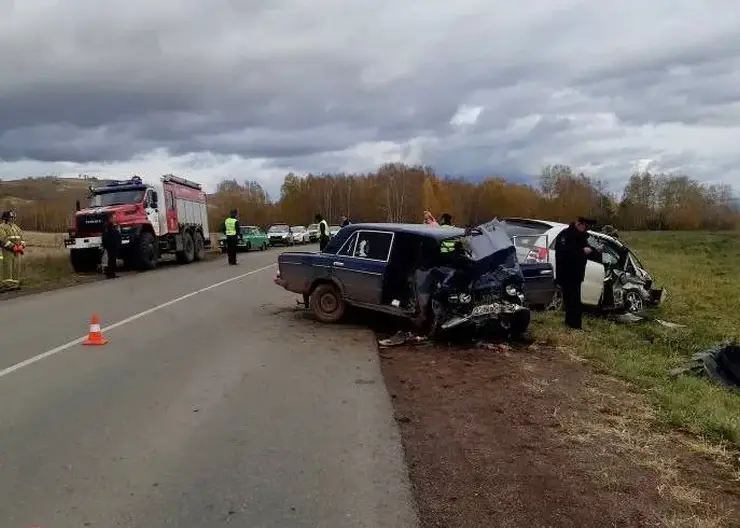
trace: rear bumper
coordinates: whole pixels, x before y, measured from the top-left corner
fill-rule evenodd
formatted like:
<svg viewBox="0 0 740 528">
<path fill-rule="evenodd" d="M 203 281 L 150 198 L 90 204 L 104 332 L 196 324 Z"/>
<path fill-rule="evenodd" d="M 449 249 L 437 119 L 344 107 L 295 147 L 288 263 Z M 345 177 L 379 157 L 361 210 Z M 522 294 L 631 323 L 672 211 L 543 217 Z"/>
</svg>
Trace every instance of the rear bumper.
<svg viewBox="0 0 740 528">
<path fill-rule="evenodd" d="M 275 284 L 284 288 L 287 289 L 286 287 L 287 285 L 287 281 L 279 277 L 274 278 L 274 282 Z"/>
</svg>

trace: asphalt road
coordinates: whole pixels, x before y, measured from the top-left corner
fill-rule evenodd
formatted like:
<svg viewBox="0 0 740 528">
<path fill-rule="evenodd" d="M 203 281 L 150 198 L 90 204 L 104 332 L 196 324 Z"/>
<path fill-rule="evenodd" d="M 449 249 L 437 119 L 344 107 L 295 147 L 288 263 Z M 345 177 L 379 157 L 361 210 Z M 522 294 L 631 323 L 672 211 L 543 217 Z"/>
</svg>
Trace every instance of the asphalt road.
<svg viewBox="0 0 740 528">
<path fill-rule="evenodd" d="M 0 525 L 4 528 L 128 527 L 153 528 L 168 526 L 204 528 L 226 525 L 245 527 L 401 528 L 417 524 L 399 437 L 370 332 L 341 325 L 322 325 L 309 320 L 295 306 L 295 298 L 273 284 L 277 251 L 242 254 L 238 267 L 229 267 L 224 259 L 161 270 L 0 302 Z M 80 346 L 93 313 L 100 315 L 107 346 Z"/>
</svg>

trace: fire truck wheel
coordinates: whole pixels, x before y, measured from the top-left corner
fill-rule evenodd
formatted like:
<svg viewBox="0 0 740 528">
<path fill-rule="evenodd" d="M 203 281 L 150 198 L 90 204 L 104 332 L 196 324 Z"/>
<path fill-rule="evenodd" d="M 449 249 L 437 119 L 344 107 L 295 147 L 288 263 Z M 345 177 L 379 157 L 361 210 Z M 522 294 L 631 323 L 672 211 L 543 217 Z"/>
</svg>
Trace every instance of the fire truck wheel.
<svg viewBox="0 0 740 528">
<path fill-rule="evenodd" d="M 138 238 L 136 250 L 136 261 L 137 267 L 141 270 L 150 270 L 156 267 L 158 256 L 157 251 L 156 241 L 152 233 L 144 232 Z"/>
<path fill-rule="evenodd" d="M 193 239 L 192 234 L 188 231 L 182 234 L 183 244 L 183 251 L 177 253 L 177 261 L 181 264 L 185 264 L 193 262 L 195 255 L 195 248 Z"/>
<path fill-rule="evenodd" d="M 195 251 L 194 249 L 194 261 L 201 261 L 205 259 L 206 254 L 204 241 L 202 233 L 196 231 L 195 235 L 194 242 Z"/>
</svg>

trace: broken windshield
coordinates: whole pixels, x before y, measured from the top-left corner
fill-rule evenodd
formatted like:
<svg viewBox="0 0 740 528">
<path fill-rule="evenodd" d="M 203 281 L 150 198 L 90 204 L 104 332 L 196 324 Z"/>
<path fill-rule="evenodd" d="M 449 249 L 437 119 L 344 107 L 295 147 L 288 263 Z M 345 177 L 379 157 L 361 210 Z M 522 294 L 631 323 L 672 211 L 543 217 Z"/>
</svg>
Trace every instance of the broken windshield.
<svg viewBox="0 0 740 528">
<path fill-rule="evenodd" d="M 90 207 L 105 207 L 115 205 L 124 205 L 140 203 L 143 199 L 145 190 L 127 190 L 123 191 L 117 191 L 97 193 L 91 196 L 90 201 Z"/>
</svg>

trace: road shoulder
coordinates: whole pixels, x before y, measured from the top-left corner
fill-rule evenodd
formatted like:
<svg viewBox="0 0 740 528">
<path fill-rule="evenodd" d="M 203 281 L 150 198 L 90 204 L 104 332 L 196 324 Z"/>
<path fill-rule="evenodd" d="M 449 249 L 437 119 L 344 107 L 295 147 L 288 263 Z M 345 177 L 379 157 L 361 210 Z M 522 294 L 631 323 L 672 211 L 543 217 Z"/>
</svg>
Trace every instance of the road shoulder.
<svg viewBox="0 0 740 528">
<path fill-rule="evenodd" d="M 707 527 L 731 526 L 740 516 L 740 468 L 730 454 L 697 439 L 662 428 L 643 397 L 616 380 L 594 372 L 590 366 L 558 349 L 532 347 L 462 350 L 425 346 L 382 349 L 381 362 L 403 438 L 423 527 L 539 526 L 558 527 L 644 526 Z"/>
</svg>

